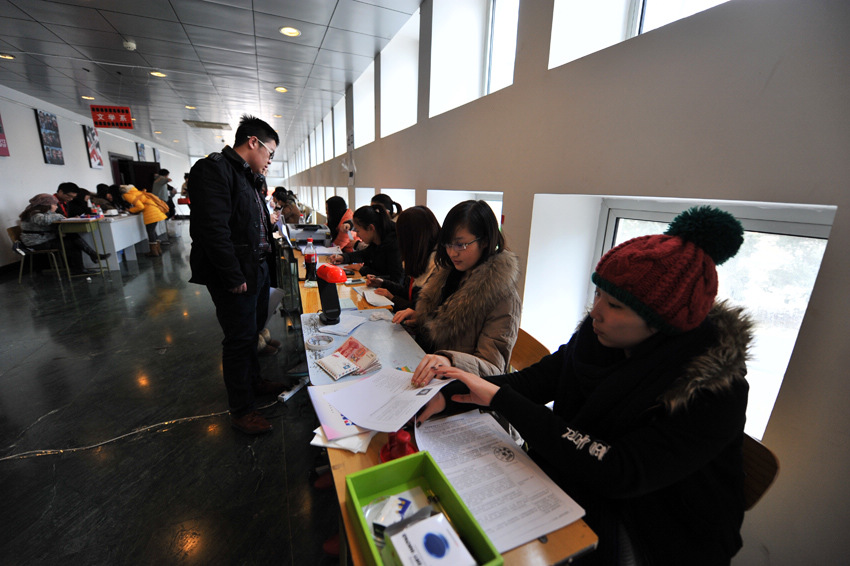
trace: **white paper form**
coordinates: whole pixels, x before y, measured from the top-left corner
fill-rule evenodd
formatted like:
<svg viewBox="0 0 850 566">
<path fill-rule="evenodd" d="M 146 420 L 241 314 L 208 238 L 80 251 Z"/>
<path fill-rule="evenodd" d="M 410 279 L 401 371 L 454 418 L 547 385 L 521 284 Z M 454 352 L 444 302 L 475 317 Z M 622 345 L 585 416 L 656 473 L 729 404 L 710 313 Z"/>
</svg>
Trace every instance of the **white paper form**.
<svg viewBox="0 0 850 566">
<path fill-rule="evenodd" d="M 357 327 L 368 320 L 361 316 L 357 316 L 352 313 L 341 313 L 338 324 L 334 325 L 327 325 L 322 328 L 323 332 L 340 336 L 347 336 Z"/>
<path fill-rule="evenodd" d="M 367 429 L 385 432 L 394 432 L 398 430 L 445 385 L 452 380 L 442 381 L 434 380 L 425 387 L 417 388 L 411 384 L 411 373 L 389 368 L 384 368 L 374 375 L 363 379 L 341 391 L 326 394 L 324 398 L 341 413 L 359 426 Z"/>
<path fill-rule="evenodd" d="M 356 425 L 337 410 L 325 399 L 325 395 L 345 388 L 357 382 L 337 382 L 329 385 L 309 386 L 308 392 L 315 411 L 318 417 L 327 440 L 335 440 L 363 433 L 368 431 Z"/>
<path fill-rule="evenodd" d="M 310 444 L 314 446 L 349 450 L 354 453 L 361 453 L 366 452 L 372 439 L 377 433 L 376 431 L 369 431 L 364 433 L 335 440 L 328 440 L 325 436 L 322 427 L 318 427 L 313 431 L 315 435 Z"/>
<path fill-rule="evenodd" d="M 500 553 L 505 552 L 563 527 L 583 517 L 585 511 L 551 480 L 512 439 L 489 414 L 473 411 L 446 418 L 426 421 L 416 431 L 416 441 L 419 449 L 430 453 Z"/>
</svg>

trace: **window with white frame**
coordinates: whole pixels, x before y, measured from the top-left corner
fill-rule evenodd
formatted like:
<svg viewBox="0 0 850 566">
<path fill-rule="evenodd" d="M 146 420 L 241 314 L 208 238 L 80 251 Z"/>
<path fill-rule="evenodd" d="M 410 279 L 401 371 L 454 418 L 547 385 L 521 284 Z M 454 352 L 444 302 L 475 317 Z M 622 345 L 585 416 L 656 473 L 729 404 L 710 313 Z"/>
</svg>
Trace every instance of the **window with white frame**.
<svg viewBox="0 0 850 566">
<path fill-rule="evenodd" d="M 374 188 L 358 187 L 355 190 L 355 201 L 354 205 L 353 210 L 370 204 L 372 196 L 376 193 Z"/>
<path fill-rule="evenodd" d="M 344 95 L 333 108 L 334 151 L 334 156 L 338 157 L 346 153 L 347 149 L 346 113 L 345 97 Z"/>
<path fill-rule="evenodd" d="M 354 129 L 354 147 L 358 148 L 375 141 L 375 113 L 374 68 L 374 60 L 353 84 L 353 107 Z"/>
<path fill-rule="evenodd" d="M 441 225 L 449 211 L 456 205 L 467 200 L 483 200 L 489 204 L 500 226 L 502 221 L 502 208 L 503 192 L 479 192 L 456 190 L 428 189 L 426 198 L 427 206 L 434 214 Z"/>
<path fill-rule="evenodd" d="M 324 133 L 321 121 L 316 127 L 314 131 L 314 136 L 316 148 L 316 164 L 320 164 L 325 161 L 324 148 L 324 140 L 323 142 Z"/>
<path fill-rule="evenodd" d="M 756 322 L 747 379 L 750 385 L 746 432 L 755 438 L 762 438 L 784 376 L 820 265 L 835 212 L 835 207 L 725 201 L 613 197 L 585 195 L 535 195 L 523 312 L 523 327 L 552 350 L 565 341 L 592 301 L 593 291 L 590 275 L 601 255 L 623 241 L 642 235 L 663 233 L 676 215 L 691 206 L 709 204 L 730 212 L 740 220 L 745 230 L 745 241 L 737 255 L 718 267 L 719 286 L 718 300 L 728 299 L 732 304 L 743 306 Z M 558 298 L 546 293 L 554 282 L 565 291 Z M 565 239 L 570 241 L 572 251 L 569 258 L 561 254 Z M 561 260 L 552 263 L 553 249 L 558 253 Z M 580 225 L 575 234 L 570 232 L 573 225 Z"/>
<path fill-rule="evenodd" d="M 597 0 L 593 1 L 555 0 L 554 4 L 550 42 L 549 65 L 551 69 L 675 21 L 724 3 L 729 0 Z"/>
<path fill-rule="evenodd" d="M 381 52 L 381 71 L 380 75 L 381 97 L 381 137 L 385 137 L 415 124 L 417 120 L 419 52 L 419 37 L 420 17 L 418 9 Z"/>
<path fill-rule="evenodd" d="M 402 210 L 415 206 L 415 189 L 391 188 L 381 188 L 380 193 L 385 194 L 401 206 Z"/>
<path fill-rule="evenodd" d="M 432 20 L 431 75 L 429 114 L 432 117 L 472 101 L 484 95 L 512 84 L 515 57 L 518 14 L 518 0 L 434 0 Z"/>
<path fill-rule="evenodd" d="M 322 121 L 324 136 L 324 155 L 325 161 L 332 159 L 334 155 L 333 120 L 332 111 L 326 115 Z"/>
</svg>

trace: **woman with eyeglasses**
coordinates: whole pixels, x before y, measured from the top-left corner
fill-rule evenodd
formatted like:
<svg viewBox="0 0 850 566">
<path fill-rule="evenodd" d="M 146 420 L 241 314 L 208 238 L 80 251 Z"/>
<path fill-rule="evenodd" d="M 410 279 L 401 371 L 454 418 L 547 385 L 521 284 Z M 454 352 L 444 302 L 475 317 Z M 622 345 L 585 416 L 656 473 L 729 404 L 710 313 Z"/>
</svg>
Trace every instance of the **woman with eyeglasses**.
<svg viewBox="0 0 850 566">
<path fill-rule="evenodd" d="M 401 283 L 404 274 L 395 225 L 388 217 L 382 206 L 378 205 L 369 205 L 358 208 L 354 213 L 352 218 L 354 232 L 367 247 L 359 250 L 330 255 L 328 261 L 333 264 L 339 264 L 362 263 L 360 270 L 361 275 L 367 276 L 372 275 L 396 283 Z"/>
<path fill-rule="evenodd" d="M 487 202 L 470 200 L 459 203 L 449 211 L 440 231 L 436 256 L 437 269 L 419 292 L 415 308 L 401 311 L 394 316 L 393 322 L 415 327 L 417 341 L 427 353 L 414 372 L 414 380 L 436 375 L 437 368 L 452 366 L 477 375 L 497 375 L 507 371 L 510 355 L 516 340 L 521 312 L 521 301 L 516 289 L 519 273 L 518 258 L 507 250 L 494 213 Z"/>
</svg>

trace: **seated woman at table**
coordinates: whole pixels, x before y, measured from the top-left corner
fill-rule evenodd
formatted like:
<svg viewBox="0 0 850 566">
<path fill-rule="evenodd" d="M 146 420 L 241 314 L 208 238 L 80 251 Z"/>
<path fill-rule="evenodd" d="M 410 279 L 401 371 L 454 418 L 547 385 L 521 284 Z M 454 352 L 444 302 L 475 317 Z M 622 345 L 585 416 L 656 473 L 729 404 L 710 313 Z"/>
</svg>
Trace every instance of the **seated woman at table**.
<svg viewBox="0 0 850 566">
<path fill-rule="evenodd" d="M 383 206 L 390 219 L 394 222 L 397 220 L 398 216 L 403 210 L 401 205 L 393 200 L 389 195 L 380 193 L 373 196 L 370 202 L 372 205 L 379 204 Z"/>
<path fill-rule="evenodd" d="M 60 249 L 59 235 L 57 222 L 64 220 L 65 216 L 57 212 L 58 201 L 55 196 L 43 192 L 30 199 L 28 207 L 20 214 L 21 242 L 28 248 L 33 250 Z M 98 258 L 103 259 L 109 258 L 110 254 L 99 254 L 77 233 L 66 233 L 64 239 L 68 263 L 72 273 L 84 273 L 81 252 L 87 254 L 93 262 L 98 263 Z"/>
<path fill-rule="evenodd" d="M 743 229 L 732 215 L 709 207 L 692 208 L 678 216 L 663 235 L 643 236 L 626 241 L 603 255 L 591 277 L 597 288 L 592 309 L 566 345 L 523 371 L 485 379 L 453 368 L 440 368 L 438 377 L 457 378 L 424 409 L 419 422 L 446 407 L 446 400 L 492 407 L 519 431 L 543 469 L 586 509 L 586 523 L 599 535 L 600 545 L 582 564 L 619 564 L 618 559 L 635 556 L 638 564 L 728 564 L 741 545 L 740 529 L 743 518 L 742 443 L 748 392 L 745 363 L 753 325 L 741 308 L 715 302 L 718 282 L 715 266 L 735 255 L 743 240 Z M 553 411 L 544 404 L 554 401 Z"/>
<path fill-rule="evenodd" d="M 356 251 L 330 255 L 328 261 L 333 264 L 363 263 L 360 272 L 363 276 L 373 275 L 385 280 L 400 283 L 404 274 L 395 225 L 389 218 L 384 209 L 379 205 L 369 205 L 358 208 L 354 213 L 352 219 L 355 233 L 367 247 Z"/>
<path fill-rule="evenodd" d="M 436 256 L 437 269 L 420 290 L 414 309 L 406 309 L 395 314 L 393 322 L 415 327 L 417 341 L 427 353 L 414 372 L 414 378 L 433 377 L 436 367 L 452 366 L 481 375 L 494 375 L 506 372 L 517 335 L 522 304 L 516 289 L 519 273 L 518 258 L 505 248 L 505 242 L 492 209 L 485 201 L 468 200 L 458 204 L 449 211 L 439 234 Z"/>
<path fill-rule="evenodd" d="M 117 207 L 110 197 L 110 189 L 108 185 L 101 183 L 96 186 L 96 195 L 91 196 L 91 202 L 96 205 L 101 207 L 101 209 L 105 212 L 109 210 L 117 209 Z"/>
<path fill-rule="evenodd" d="M 337 196 L 333 196 L 326 201 L 326 208 L 327 224 L 330 231 L 333 246 L 338 246 L 342 252 L 351 252 L 357 250 L 357 243 L 361 241 L 355 233 L 353 239 L 349 236 L 349 226 L 353 226 L 352 220 L 353 216 L 353 212 L 348 208 L 344 198 Z"/>
<path fill-rule="evenodd" d="M 405 276 L 401 284 L 390 282 L 374 276 L 367 276 L 367 284 L 371 287 L 378 287 L 375 292 L 393 301 L 393 311 L 395 312 L 412 307 L 415 303 L 421 288 L 436 270 L 435 256 L 440 232 L 440 225 L 432 211 L 424 206 L 414 206 L 403 211 L 397 218 L 396 227 Z"/>
<path fill-rule="evenodd" d="M 141 212 L 148 236 L 150 249 L 145 255 L 151 257 L 162 256 L 161 245 L 156 230 L 159 221 L 166 220 L 169 209 L 167 204 L 153 194 L 146 191 L 141 191 L 132 185 L 122 185 L 121 190 L 123 194 L 123 199 L 131 205 L 130 212 L 135 214 Z"/>
<path fill-rule="evenodd" d="M 92 213 L 90 206 L 91 193 L 87 189 L 79 188 L 76 196 L 67 203 L 68 218 L 78 217 Z"/>
</svg>

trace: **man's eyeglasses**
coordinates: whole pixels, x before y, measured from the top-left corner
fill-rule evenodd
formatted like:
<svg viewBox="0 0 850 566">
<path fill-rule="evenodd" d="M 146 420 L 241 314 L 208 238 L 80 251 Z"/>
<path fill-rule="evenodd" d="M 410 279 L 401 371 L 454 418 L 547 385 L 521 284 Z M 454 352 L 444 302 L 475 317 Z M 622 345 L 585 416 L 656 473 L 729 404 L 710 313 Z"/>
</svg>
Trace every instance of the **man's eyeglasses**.
<svg viewBox="0 0 850 566">
<path fill-rule="evenodd" d="M 266 144 L 262 142 L 259 138 L 256 138 L 258 143 L 261 145 L 268 151 L 270 160 L 273 159 L 274 155 L 275 155 L 275 151 L 270 150 Z"/>
<path fill-rule="evenodd" d="M 461 252 L 466 250 L 469 245 L 480 240 L 480 238 L 477 238 L 469 242 L 463 243 L 451 243 L 443 244 L 447 251 L 449 250 L 453 250 L 456 252 Z"/>
</svg>

